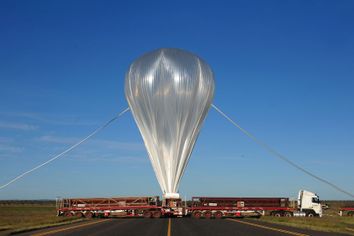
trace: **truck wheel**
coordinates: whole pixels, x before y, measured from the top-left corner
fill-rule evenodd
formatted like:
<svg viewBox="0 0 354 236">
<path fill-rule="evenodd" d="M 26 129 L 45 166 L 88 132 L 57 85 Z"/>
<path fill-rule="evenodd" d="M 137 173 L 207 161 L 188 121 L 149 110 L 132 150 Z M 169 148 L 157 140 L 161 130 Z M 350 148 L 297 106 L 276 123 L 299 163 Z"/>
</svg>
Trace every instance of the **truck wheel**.
<svg viewBox="0 0 354 236">
<path fill-rule="evenodd" d="M 144 211 L 143 213 L 143 217 L 146 218 L 151 218 L 152 215 L 150 211 Z"/>
<path fill-rule="evenodd" d="M 310 212 L 307 214 L 307 217 L 314 217 L 315 216 L 314 213 Z"/>
<path fill-rule="evenodd" d="M 354 215 L 354 211 L 350 211 L 346 214 L 350 217 L 353 217 Z"/>
<path fill-rule="evenodd" d="M 221 219 L 223 215 L 223 213 L 219 211 L 217 211 L 214 215 L 216 219 Z"/>
<path fill-rule="evenodd" d="M 195 213 L 194 211 L 192 215 L 193 217 L 194 218 L 199 219 L 201 217 L 201 213 L 199 211 L 195 211 Z"/>
<path fill-rule="evenodd" d="M 73 215 L 70 211 L 66 211 L 65 213 L 64 211 L 64 216 L 67 217 L 72 217 Z"/>
<path fill-rule="evenodd" d="M 153 214 L 153 218 L 160 218 L 161 216 L 161 212 L 160 211 L 157 211 L 153 212 L 152 216 Z"/>
<path fill-rule="evenodd" d="M 273 215 L 275 217 L 281 217 L 283 215 L 279 212 L 274 212 Z"/>
<path fill-rule="evenodd" d="M 93 213 L 90 211 L 86 211 L 84 214 L 85 218 L 92 218 L 93 217 Z"/>
<path fill-rule="evenodd" d="M 79 212 L 75 212 L 75 216 L 78 217 L 83 217 L 83 216 L 82 212 L 78 211 Z"/>
<path fill-rule="evenodd" d="M 285 212 L 284 215 L 286 217 L 292 217 L 293 216 L 291 212 Z"/>
<path fill-rule="evenodd" d="M 204 217 L 207 219 L 210 219 L 212 215 L 213 214 L 209 211 L 208 211 L 204 213 Z"/>
</svg>

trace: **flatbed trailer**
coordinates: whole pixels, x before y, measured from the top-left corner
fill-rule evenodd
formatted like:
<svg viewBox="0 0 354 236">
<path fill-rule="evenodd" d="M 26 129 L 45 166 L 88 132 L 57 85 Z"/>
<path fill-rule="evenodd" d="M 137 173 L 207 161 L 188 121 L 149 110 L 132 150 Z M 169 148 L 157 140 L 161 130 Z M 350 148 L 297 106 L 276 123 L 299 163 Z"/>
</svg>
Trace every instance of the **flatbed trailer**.
<svg viewBox="0 0 354 236">
<path fill-rule="evenodd" d="M 290 202 L 288 198 L 236 198 L 214 197 L 192 197 L 192 204 L 189 210 L 190 215 L 195 218 L 207 218 L 238 217 L 259 217 L 267 214 L 275 216 L 293 216 L 297 209 L 290 207 Z"/>
<path fill-rule="evenodd" d="M 347 216 L 354 217 L 354 207 L 344 207 L 340 209 L 339 214 L 341 216 Z"/>
<path fill-rule="evenodd" d="M 57 216 L 64 216 L 68 217 L 73 216 L 77 216 L 89 218 L 96 217 L 108 217 L 112 216 L 119 217 L 149 217 L 159 218 L 163 215 L 168 213 L 161 206 L 160 201 L 158 196 L 150 196 L 146 197 L 125 197 L 103 198 L 69 198 L 57 199 L 56 203 L 57 207 Z"/>
</svg>

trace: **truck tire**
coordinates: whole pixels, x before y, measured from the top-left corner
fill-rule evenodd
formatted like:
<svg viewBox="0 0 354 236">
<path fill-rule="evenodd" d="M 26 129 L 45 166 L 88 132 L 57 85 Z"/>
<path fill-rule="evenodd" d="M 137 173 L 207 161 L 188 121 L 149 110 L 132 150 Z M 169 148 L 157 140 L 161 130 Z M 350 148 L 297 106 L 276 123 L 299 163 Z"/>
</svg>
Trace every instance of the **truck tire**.
<svg viewBox="0 0 354 236">
<path fill-rule="evenodd" d="M 311 211 L 306 212 L 306 216 L 308 217 L 312 217 L 316 216 L 316 213 L 315 212 L 311 210 Z"/>
<path fill-rule="evenodd" d="M 84 217 L 82 213 L 83 212 L 78 211 L 76 213 L 75 211 L 75 216 L 78 217 Z"/>
<path fill-rule="evenodd" d="M 89 219 L 93 217 L 93 213 L 90 211 L 86 211 L 84 214 L 85 218 L 89 218 Z"/>
<path fill-rule="evenodd" d="M 71 217 L 74 215 L 69 211 L 67 211 L 62 214 L 66 217 Z"/>
<path fill-rule="evenodd" d="M 201 216 L 201 212 L 197 211 L 194 211 L 192 214 L 193 218 L 199 219 Z"/>
<path fill-rule="evenodd" d="M 282 216 L 281 212 L 274 212 L 273 215 L 275 217 L 282 217 Z"/>
<path fill-rule="evenodd" d="M 221 219 L 223 217 L 223 213 L 219 211 L 217 211 L 214 215 L 215 219 Z"/>
<path fill-rule="evenodd" d="M 159 211 L 155 211 L 155 213 L 154 211 L 152 215 L 153 217 L 154 218 L 160 218 L 161 216 L 161 212 Z"/>
<path fill-rule="evenodd" d="M 293 216 L 292 212 L 285 212 L 284 215 L 286 217 L 292 217 Z"/>
<path fill-rule="evenodd" d="M 152 216 L 151 212 L 149 211 L 144 211 L 143 213 L 143 217 L 146 218 L 151 218 Z"/>
<path fill-rule="evenodd" d="M 212 213 L 210 211 L 206 211 L 204 214 L 205 219 L 210 219 L 212 217 Z"/>
</svg>

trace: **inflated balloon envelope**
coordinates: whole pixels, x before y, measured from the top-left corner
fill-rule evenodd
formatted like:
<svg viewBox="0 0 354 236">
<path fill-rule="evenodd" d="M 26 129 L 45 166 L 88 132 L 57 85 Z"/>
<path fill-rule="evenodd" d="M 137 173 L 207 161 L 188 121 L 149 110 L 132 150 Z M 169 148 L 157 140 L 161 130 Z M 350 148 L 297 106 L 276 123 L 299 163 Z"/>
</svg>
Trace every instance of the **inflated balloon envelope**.
<svg viewBox="0 0 354 236">
<path fill-rule="evenodd" d="M 214 78 L 212 70 L 207 63 L 197 56 L 191 53 L 179 49 L 163 48 L 145 54 L 134 61 L 130 66 L 125 78 L 125 92 L 127 100 L 143 139 L 156 176 L 165 198 L 179 198 L 178 189 L 180 181 L 186 167 L 203 122 L 211 105 L 214 93 Z"/>
</svg>

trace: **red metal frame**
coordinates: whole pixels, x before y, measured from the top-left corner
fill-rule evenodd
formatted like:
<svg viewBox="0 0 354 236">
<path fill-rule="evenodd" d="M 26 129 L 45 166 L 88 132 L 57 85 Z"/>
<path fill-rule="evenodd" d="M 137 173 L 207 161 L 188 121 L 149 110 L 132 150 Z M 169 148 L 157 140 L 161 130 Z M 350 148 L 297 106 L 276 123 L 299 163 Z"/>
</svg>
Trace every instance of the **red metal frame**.
<svg viewBox="0 0 354 236">
<path fill-rule="evenodd" d="M 108 198 L 82 198 L 60 199 L 57 202 L 57 211 L 62 213 L 67 212 L 100 211 L 102 212 L 107 211 L 123 210 L 124 211 L 136 210 L 140 210 L 161 211 L 162 207 L 158 205 L 160 202 L 158 196 L 154 196 L 152 197 L 130 197 Z"/>
<path fill-rule="evenodd" d="M 161 209 L 161 207 L 157 206 L 132 206 L 122 207 L 108 206 L 106 207 L 72 207 L 62 208 L 58 208 L 58 210 L 63 211 L 97 211 L 114 210 L 128 210 L 147 209 Z"/>
<path fill-rule="evenodd" d="M 274 211 L 293 212 L 297 210 L 295 208 L 289 207 L 290 203 L 288 198 L 265 198 L 243 197 L 234 198 L 232 197 L 192 197 L 192 206 L 188 209 L 193 212 L 196 211 L 224 211 L 228 212 L 257 211 Z M 210 206 L 210 204 L 214 204 L 217 206 Z M 245 206 L 240 207 L 241 203 Z"/>
<path fill-rule="evenodd" d="M 343 207 L 345 208 L 341 208 L 340 210 L 349 211 L 354 211 L 354 207 Z"/>
<path fill-rule="evenodd" d="M 241 208 L 237 207 L 191 207 L 190 209 L 191 211 L 195 211 L 210 210 L 208 211 L 216 210 L 214 211 L 220 210 L 224 210 L 233 211 L 231 210 L 238 211 L 247 211 L 251 210 L 258 211 L 272 211 L 276 210 L 281 211 L 295 211 L 295 209 L 294 208 L 284 207 L 245 207 Z"/>
</svg>

